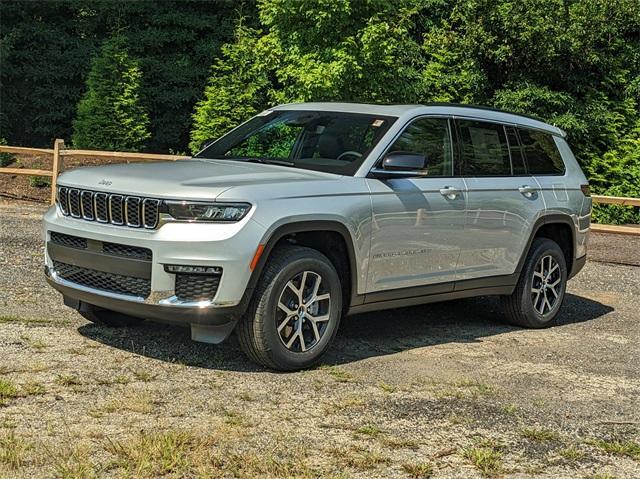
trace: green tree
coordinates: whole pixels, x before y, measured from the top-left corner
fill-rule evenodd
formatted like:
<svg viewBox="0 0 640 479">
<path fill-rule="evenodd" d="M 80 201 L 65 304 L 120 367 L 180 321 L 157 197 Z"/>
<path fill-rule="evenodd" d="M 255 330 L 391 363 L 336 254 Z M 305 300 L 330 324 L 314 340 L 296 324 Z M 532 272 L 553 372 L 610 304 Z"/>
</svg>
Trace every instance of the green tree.
<svg viewBox="0 0 640 479">
<path fill-rule="evenodd" d="M 140 101 L 141 71 L 138 62 L 129 55 L 125 37 L 115 36 L 104 43 L 98 55 L 93 59 L 87 82 L 87 91 L 78 105 L 77 117 L 74 123 L 73 145 L 78 148 L 86 148 L 110 150 L 139 151 L 150 136 L 148 115 Z"/>
<path fill-rule="evenodd" d="M 203 139 L 218 135 L 261 109 L 280 103 L 299 101 L 344 101 L 418 103 L 441 101 L 491 105 L 510 111 L 532 115 L 563 128 L 582 167 L 591 176 L 595 190 L 635 195 L 631 180 L 638 171 L 633 148 L 636 124 L 640 115 L 640 11 L 637 0 L 347 0 L 263 0 L 258 3 L 259 25 L 249 29 L 239 25 L 235 41 L 225 46 L 212 71 L 204 99 L 196 106 L 190 146 L 194 151 Z M 631 174 L 623 182 L 616 172 L 629 169 Z"/>
</svg>

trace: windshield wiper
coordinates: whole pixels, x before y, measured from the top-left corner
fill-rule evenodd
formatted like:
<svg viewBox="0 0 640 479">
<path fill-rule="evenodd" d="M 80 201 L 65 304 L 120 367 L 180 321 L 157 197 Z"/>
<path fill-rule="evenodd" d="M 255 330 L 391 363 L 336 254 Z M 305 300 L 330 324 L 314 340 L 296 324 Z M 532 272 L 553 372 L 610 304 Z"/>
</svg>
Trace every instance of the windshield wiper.
<svg viewBox="0 0 640 479">
<path fill-rule="evenodd" d="M 242 161 L 257 163 L 267 164 L 271 164 L 285 166 L 295 167 L 296 165 L 295 163 L 282 160 L 278 160 L 269 158 L 247 158 Z"/>
</svg>

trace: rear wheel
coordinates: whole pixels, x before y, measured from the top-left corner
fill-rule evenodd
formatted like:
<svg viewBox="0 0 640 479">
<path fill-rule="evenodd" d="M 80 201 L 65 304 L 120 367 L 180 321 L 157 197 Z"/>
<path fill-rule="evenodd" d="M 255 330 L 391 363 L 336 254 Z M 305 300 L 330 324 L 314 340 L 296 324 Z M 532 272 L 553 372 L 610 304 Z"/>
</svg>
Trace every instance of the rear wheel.
<svg viewBox="0 0 640 479">
<path fill-rule="evenodd" d="M 241 347 L 250 359 L 267 367 L 280 370 L 297 370 L 307 368 L 315 364 L 328 349 L 338 329 L 342 308 L 341 284 L 338 274 L 331 262 L 322 254 L 310 248 L 295 246 L 284 246 L 277 249 L 268 261 L 248 310 L 238 326 L 237 332 Z"/>
<path fill-rule="evenodd" d="M 502 297 L 502 301 L 508 322 L 515 325 L 531 328 L 542 328 L 552 325 L 556 319 L 565 296 L 567 277 L 567 269 L 565 257 L 559 245 L 552 240 L 545 238 L 535 238 L 530 249 L 528 256 L 517 285 L 512 295 Z"/>
<path fill-rule="evenodd" d="M 137 325 L 144 321 L 144 319 L 132 317 L 122 313 L 96 307 L 92 305 L 82 304 L 80 309 L 78 312 L 86 319 L 94 323 L 104 325 L 110 327 L 129 327 Z"/>
</svg>

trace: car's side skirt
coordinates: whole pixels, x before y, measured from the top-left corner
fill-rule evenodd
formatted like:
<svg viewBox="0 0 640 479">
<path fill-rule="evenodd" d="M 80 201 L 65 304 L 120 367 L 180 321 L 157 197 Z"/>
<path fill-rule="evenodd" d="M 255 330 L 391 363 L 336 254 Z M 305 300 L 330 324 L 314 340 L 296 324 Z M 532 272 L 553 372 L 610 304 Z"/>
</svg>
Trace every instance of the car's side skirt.
<svg viewBox="0 0 640 479">
<path fill-rule="evenodd" d="M 510 295 L 515 289 L 519 276 L 518 272 L 510 275 L 503 275 L 477 279 L 407 288 L 371 293 L 364 295 L 364 303 L 352 305 L 348 311 L 348 315 L 373 311 L 411 306 L 470 297 L 496 295 Z"/>
</svg>

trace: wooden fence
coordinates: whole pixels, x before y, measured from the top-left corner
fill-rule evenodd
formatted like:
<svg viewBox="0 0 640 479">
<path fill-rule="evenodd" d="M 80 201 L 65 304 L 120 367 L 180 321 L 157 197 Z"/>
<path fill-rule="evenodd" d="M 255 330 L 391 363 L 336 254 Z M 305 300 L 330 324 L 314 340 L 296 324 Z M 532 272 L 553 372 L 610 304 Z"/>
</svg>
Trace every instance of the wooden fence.
<svg viewBox="0 0 640 479">
<path fill-rule="evenodd" d="M 16 168 L 10 168 L 6 167 L 0 168 L 0 174 L 6 174 L 47 177 L 51 178 L 51 205 L 55 201 L 57 177 L 64 169 L 64 158 L 69 157 L 85 157 L 118 159 L 130 161 L 176 161 L 190 158 L 186 156 L 159 154 L 131 153 L 123 152 L 65 149 L 63 139 L 55 139 L 53 149 L 49 149 L 7 146 L 0 145 L 0 153 L 7 153 L 31 155 L 52 155 L 52 170 Z M 630 226 L 591 224 L 591 230 L 596 232 L 632 235 L 640 236 L 640 226 Z M 640 198 L 615 197 L 592 195 L 593 203 L 612 204 L 640 207 Z"/>
</svg>

